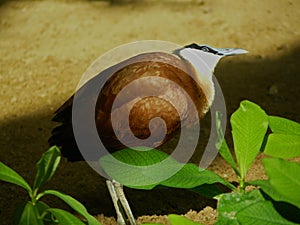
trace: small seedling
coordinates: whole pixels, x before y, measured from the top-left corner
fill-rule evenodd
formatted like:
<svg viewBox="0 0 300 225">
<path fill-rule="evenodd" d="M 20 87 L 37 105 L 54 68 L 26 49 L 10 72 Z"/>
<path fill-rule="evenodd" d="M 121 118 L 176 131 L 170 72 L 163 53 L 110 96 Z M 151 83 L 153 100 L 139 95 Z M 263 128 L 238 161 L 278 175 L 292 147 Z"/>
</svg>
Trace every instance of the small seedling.
<svg viewBox="0 0 300 225">
<path fill-rule="evenodd" d="M 82 204 L 72 197 L 55 190 L 46 190 L 42 192 L 38 192 L 41 186 L 51 179 L 60 161 L 61 156 L 58 147 L 51 147 L 48 151 L 43 154 L 37 165 L 37 172 L 32 189 L 29 184 L 16 172 L 2 163 L 0 161 L 0 180 L 15 184 L 25 189 L 29 193 L 30 200 L 21 204 L 15 211 L 13 219 L 13 225 L 54 225 L 58 224 L 63 225 L 84 225 L 85 223 L 70 213 L 61 209 L 55 208 L 51 208 L 45 203 L 39 200 L 46 195 L 53 195 L 61 199 L 65 202 L 86 220 L 87 224 L 92 225 L 101 225 L 94 217 L 90 215 Z"/>
<path fill-rule="evenodd" d="M 269 116 L 257 105 L 248 101 L 242 101 L 239 108 L 232 116 L 230 121 L 232 129 L 232 134 L 234 146 L 234 151 L 236 158 L 236 163 L 224 139 L 220 128 L 218 129 L 220 138 L 217 146 L 221 155 L 231 166 L 235 172 L 239 180 L 239 187 L 238 191 L 222 195 L 219 198 L 217 210 L 219 214 L 217 224 L 295 224 L 282 217 L 278 211 L 274 208 L 275 201 L 280 201 L 292 204 L 291 208 L 295 208 L 294 212 L 299 216 L 300 210 L 300 197 L 299 193 L 300 187 L 300 164 L 283 160 L 282 158 L 290 158 L 300 156 L 300 124 L 280 117 Z M 246 181 L 246 175 L 251 165 L 257 156 L 260 150 L 267 155 L 272 156 L 277 158 L 263 158 L 263 165 L 269 180 Z M 252 185 L 256 186 L 261 188 L 246 192 L 246 187 Z M 295 222 L 299 222 L 299 217 L 296 216 L 286 215 Z M 273 133 L 266 135 L 268 126 Z"/>
</svg>

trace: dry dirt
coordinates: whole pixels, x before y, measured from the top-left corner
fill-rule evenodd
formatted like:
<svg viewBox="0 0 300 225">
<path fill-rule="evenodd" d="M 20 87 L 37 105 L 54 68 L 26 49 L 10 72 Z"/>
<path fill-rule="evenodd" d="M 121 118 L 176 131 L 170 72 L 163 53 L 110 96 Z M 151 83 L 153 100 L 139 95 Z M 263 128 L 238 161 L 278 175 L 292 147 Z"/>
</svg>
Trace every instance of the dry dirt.
<svg viewBox="0 0 300 225">
<path fill-rule="evenodd" d="M 32 183 L 36 171 L 35 164 L 41 155 L 48 147 L 47 142 L 51 129 L 56 125 L 51 122 L 52 113 L 73 93 L 82 74 L 92 61 L 106 51 L 121 44 L 133 41 L 151 39 L 169 41 L 182 45 L 194 42 L 203 43 L 218 47 L 239 47 L 249 50 L 249 54 L 222 60 L 216 69 L 215 73 L 222 88 L 226 100 L 228 116 L 237 108 L 241 100 L 248 99 L 257 103 L 270 114 L 283 116 L 299 122 L 300 98 L 300 1 L 266 0 L 241 1 L 231 0 L 190 1 L 186 0 L 168 0 L 156 1 L 144 0 L 133 3 L 129 2 L 119 5 L 113 5 L 103 1 L 0 1 L 0 97 L 0 160 L 17 171 Z M 111 224 L 112 219 L 107 217 L 115 216 L 104 182 L 96 173 L 83 162 L 73 163 L 63 160 L 53 178 L 45 188 L 53 188 L 73 196 L 82 202 L 93 215 L 104 214 L 97 217 L 105 224 Z M 188 217 L 206 224 L 213 224 L 217 213 L 210 207 L 215 207 L 215 201 L 201 198 L 187 191 L 162 189 L 151 191 L 146 191 L 126 189 L 126 193 L 131 204 L 136 217 L 143 215 L 165 215 L 171 213 L 184 214 L 188 212 Z M 0 224 L 11 224 L 11 217 L 15 207 L 27 198 L 26 193 L 18 187 L 0 182 Z M 224 177 L 235 181 L 233 172 L 218 156 L 210 168 Z M 249 172 L 249 179 L 265 177 L 259 158 Z M 49 205 L 69 209 L 61 201 L 51 198 L 44 198 Z M 166 223 L 165 217 L 145 216 L 137 221 L 160 221 Z M 194 162 L 198 161 L 196 153 Z M 229 131 L 226 138 L 230 138 Z"/>
</svg>

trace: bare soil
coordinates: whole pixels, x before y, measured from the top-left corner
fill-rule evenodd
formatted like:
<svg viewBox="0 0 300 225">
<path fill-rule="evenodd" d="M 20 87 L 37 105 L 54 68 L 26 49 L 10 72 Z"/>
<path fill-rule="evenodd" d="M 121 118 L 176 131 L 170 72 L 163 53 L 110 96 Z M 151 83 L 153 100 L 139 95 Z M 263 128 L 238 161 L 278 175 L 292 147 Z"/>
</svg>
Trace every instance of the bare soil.
<svg viewBox="0 0 300 225">
<path fill-rule="evenodd" d="M 241 1 L 231 0 L 164 0 L 126 1 L 121 4 L 113 4 L 103 1 L 0 1 L 0 97 L 0 160 L 17 171 L 32 183 L 36 171 L 35 164 L 42 154 L 48 147 L 47 141 L 51 130 L 56 125 L 50 121 L 53 113 L 74 91 L 83 73 L 93 60 L 113 47 L 133 41 L 149 39 L 163 40 L 185 45 L 193 42 L 204 43 L 218 47 L 239 47 L 249 50 L 249 54 L 230 58 L 223 59 L 216 68 L 215 74 L 222 88 L 227 104 L 228 117 L 237 108 L 241 100 L 248 99 L 257 103 L 270 114 L 283 116 L 299 122 L 300 98 L 300 1 L 266 0 Z M 160 189 L 148 191 L 125 189 L 135 215 L 139 222 L 159 222 L 167 224 L 166 216 L 158 216 L 172 213 L 183 214 L 192 219 L 207 224 L 214 224 L 216 216 L 216 202 L 200 197 L 193 193 L 183 190 Z M 73 196 L 82 202 L 93 215 L 98 215 L 99 220 L 106 224 L 115 224 L 113 207 L 105 185 L 105 181 L 84 162 L 70 163 L 63 159 L 56 174 L 45 188 L 53 188 Z M 0 182 L 0 224 L 11 224 L 11 217 L 16 206 L 27 198 L 26 193 L 18 187 Z M 236 179 L 233 172 L 219 156 L 209 168 L 232 181 Z M 249 172 L 249 179 L 260 179 L 265 177 L 260 156 Z M 46 197 L 45 201 L 53 207 L 68 209 L 60 200 Z M 191 162 L 198 162 L 200 154 L 196 152 Z M 229 129 L 226 138 L 231 138 Z"/>
</svg>

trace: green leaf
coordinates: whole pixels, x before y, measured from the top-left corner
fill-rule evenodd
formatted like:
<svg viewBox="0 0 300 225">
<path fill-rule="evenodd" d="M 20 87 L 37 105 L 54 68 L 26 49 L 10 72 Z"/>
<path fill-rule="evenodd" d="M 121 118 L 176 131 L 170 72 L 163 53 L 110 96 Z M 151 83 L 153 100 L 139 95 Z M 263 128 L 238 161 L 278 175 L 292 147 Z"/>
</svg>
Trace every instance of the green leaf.
<svg viewBox="0 0 300 225">
<path fill-rule="evenodd" d="M 127 148 L 113 153 L 113 154 L 102 157 L 99 162 L 104 170 L 112 179 L 116 180 L 126 186 L 131 187 L 146 189 L 151 189 L 158 185 L 160 181 L 165 180 L 171 176 L 179 170 L 182 166 L 173 159 L 166 154 L 160 151 L 153 149 L 138 147 L 138 150 L 131 149 Z"/>
<path fill-rule="evenodd" d="M 194 188 L 201 185 L 206 184 L 220 183 L 223 184 L 232 189 L 236 188 L 230 183 L 226 180 L 222 178 L 218 175 L 211 171 L 200 168 L 193 164 L 186 164 L 178 172 L 166 180 L 161 182 L 160 184 L 165 186 L 177 188 Z"/>
<path fill-rule="evenodd" d="M 144 223 L 141 225 L 162 225 L 164 224 L 156 223 Z"/>
<path fill-rule="evenodd" d="M 269 178 L 271 186 L 280 194 L 286 198 L 283 200 L 300 208 L 300 196 L 299 192 L 300 188 L 300 164 L 293 162 L 289 162 L 282 159 L 272 158 L 263 158 L 263 163 L 266 173 Z"/>
<path fill-rule="evenodd" d="M 45 183 L 49 180 L 50 180 L 56 169 L 59 163 L 60 159 L 60 150 L 55 146 L 53 146 L 43 154 L 40 160 L 38 161 L 37 166 L 37 174 L 35 178 L 34 184 L 34 188 L 32 188 L 36 191 Z"/>
<path fill-rule="evenodd" d="M 284 217 L 288 220 L 290 220 L 294 222 L 300 222 L 300 209 L 293 205 L 289 203 L 285 202 L 285 197 L 283 196 L 274 189 L 275 188 L 271 185 L 269 180 L 257 180 L 249 182 L 250 184 L 256 186 L 260 186 L 260 190 L 262 193 L 265 199 L 272 202 L 273 206 L 280 215 Z"/>
<path fill-rule="evenodd" d="M 275 157 L 283 158 L 285 159 L 300 156 L 300 135 L 288 134 L 277 133 L 273 133 L 268 136 L 268 140 L 264 151 L 265 154 Z"/>
<path fill-rule="evenodd" d="M 27 203 L 28 202 L 22 202 L 21 204 L 17 205 L 17 206 L 14 211 L 13 215 L 13 219 L 12 224 L 14 225 L 18 225 L 22 216 L 24 210 Z"/>
<path fill-rule="evenodd" d="M 219 151 L 220 154 L 233 169 L 237 175 L 239 175 L 239 171 L 238 171 L 237 167 L 230 150 L 224 138 L 224 136 L 221 125 L 221 116 L 220 112 L 216 112 L 216 124 L 217 128 L 218 138 L 216 142 L 216 147 Z"/>
<path fill-rule="evenodd" d="M 47 212 L 47 209 L 51 208 L 45 203 L 41 201 L 38 201 L 36 204 L 36 206 L 40 215 L 43 216 L 43 221 L 45 225 L 56 225 L 59 223 L 56 221 L 54 221 L 51 213 Z"/>
<path fill-rule="evenodd" d="M 32 190 L 29 184 L 16 172 L 1 162 L 0 163 L 0 180 L 15 184 L 22 187 L 27 190 L 30 195 L 32 192 Z"/>
<path fill-rule="evenodd" d="M 101 225 L 100 222 L 98 222 L 96 218 L 95 218 L 87 212 L 87 209 L 78 201 L 72 197 L 68 195 L 64 194 L 54 190 L 47 190 L 40 194 L 40 196 L 49 195 L 47 194 L 53 195 L 61 199 L 66 203 L 78 213 L 82 216 L 87 220 L 89 225 Z"/>
<path fill-rule="evenodd" d="M 37 209 L 38 209 L 40 215 L 44 214 L 42 213 L 44 212 L 49 208 L 50 208 L 47 204 L 41 201 L 38 201 L 36 204 Z"/>
<path fill-rule="evenodd" d="M 48 211 L 54 215 L 57 220 L 58 220 L 60 225 L 86 225 L 83 222 L 76 217 L 70 213 L 66 211 L 59 209 L 53 208 L 51 208 L 46 211 Z"/>
<path fill-rule="evenodd" d="M 268 118 L 265 112 L 257 105 L 251 102 L 247 101 L 242 101 L 239 108 L 231 117 L 232 134 L 233 136 L 235 154 L 239 165 L 240 170 L 241 178 L 244 179 L 249 168 L 252 163 L 259 152 L 263 142 L 268 126 Z"/>
<path fill-rule="evenodd" d="M 300 135 L 300 124 L 298 123 L 285 118 L 274 116 L 270 116 L 268 117 L 269 121 L 269 125 L 273 133 L 291 134 Z"/>
<path fill-rule="evenodd" d="M 151 223 L 143 223 L 140 225 L 163 225 L 165 224 L 157 223 L 153 223 L 149 222 Z"/>
<path fill-rule="evenodd" d="M 206 183 L 207 184 L 215 183 L 219 182 L 232 188 L 231 184 L 216 174 L 210 171 L 202 169 L 192 164 L 183 164 L 178 162 L 161 151 L 153 149 L 144 152 L 142 147 L 140 150 L 124 149 L 113 153 L 113 154 L 102 157 L 100 161 L 101 166 L 110 177 L 126 186 L 143 189 L 151 189 L 160 184 L 165 186 L 179 188 L 192 188 Z"/>
<path fill-rule="evenodd" d="M 183 216 L 173 214 L 169 214 L 171 215 L 168 215 L 169 220 L 171 224 L 172 225 L 203 225 L 203 224 L 195 222 L 192 221 Z"/>
<path fill-rule="evenodd" d="M 285 201 L 285 197 L 278 192 L 271 184 L 269 180 L 256 180 L 252 181 L 249 181 L 248 184 L 256 186 L 259 186 L 262 190 L 264 192 L 274 200 L 277 201 Z"/>
<path fill-rule="evenodd" d="M 13 225 L 18 225 L 20 224 L 20 220 L 23 214 L 24 210 L 28 203 L 27 202 L 23 202 L 23 203 L 17 206 L 14 213 L 13 218 Z M 37 215 L 39 219 L 42 216 L 48 208 L 51 208 L 48 205 L 40 201 L 33 206 L 37 209 L 38 213 Z M 43 219 L 41 219 L 44 225 L 57 225 L 58 223 L 54 221 L 50 213 L 46 213 L 46 215 L 44 215 Z M 34 210 L 35 212 L 35 209 Z"/>
<path fill-rule="evenodd" d="M 274 208 L 271 202 L 267 201 L 260 201 L 245 208 L 237 213 L 237 218 L 240 223 L 245 225 L 250 224 L 254 224 L 275 225 L 280 225 L 278 224 L 287 225 L 291 225 L 295 223 L 290 222 L 282 217 Z"/>
<path fill-rule="evenodd" d="M 264 201 L 264 199 L 260 192 L 258 190 L 254 190 L 246 193 L 235 192 L 222 195 L 218 203 L 217 209 L 219 216 L 218 214 L 218 219 L 216 223 L 216 225 L 225 224 L 239 225 L 237 218 L 237 213 L 243 209 L 255 203 L 260 201 Z"/>
<path fill-rule="evenodd" d="M 15 225 L 42 225 L 44 224 L 40 218 L 40 216 L 38 210 L 35 205 L 34 206 L 32 202 L 27 202 L 27 203 L 23 205 L 19 208 L 18 209 L 19 212 L 15 212 L 13 223 Z"/>
</svg>

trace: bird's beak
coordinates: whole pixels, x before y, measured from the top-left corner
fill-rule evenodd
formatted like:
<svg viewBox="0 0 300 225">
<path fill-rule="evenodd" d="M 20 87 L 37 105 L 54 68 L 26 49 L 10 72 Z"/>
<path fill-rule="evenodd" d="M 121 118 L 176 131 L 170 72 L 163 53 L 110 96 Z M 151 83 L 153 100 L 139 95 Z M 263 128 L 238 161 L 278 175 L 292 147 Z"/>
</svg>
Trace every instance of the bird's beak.
<svg viewBox="0 0 300 225">
<path fill-rule="evenodd" d="M 229 56 L 233 55 L 244 54 L 248 53 L 248 51 L 243 49 L 237 48 L 216 48 L 215 50 L 219 53 L 223 55 L 224 56 Z"/>
</svg>

